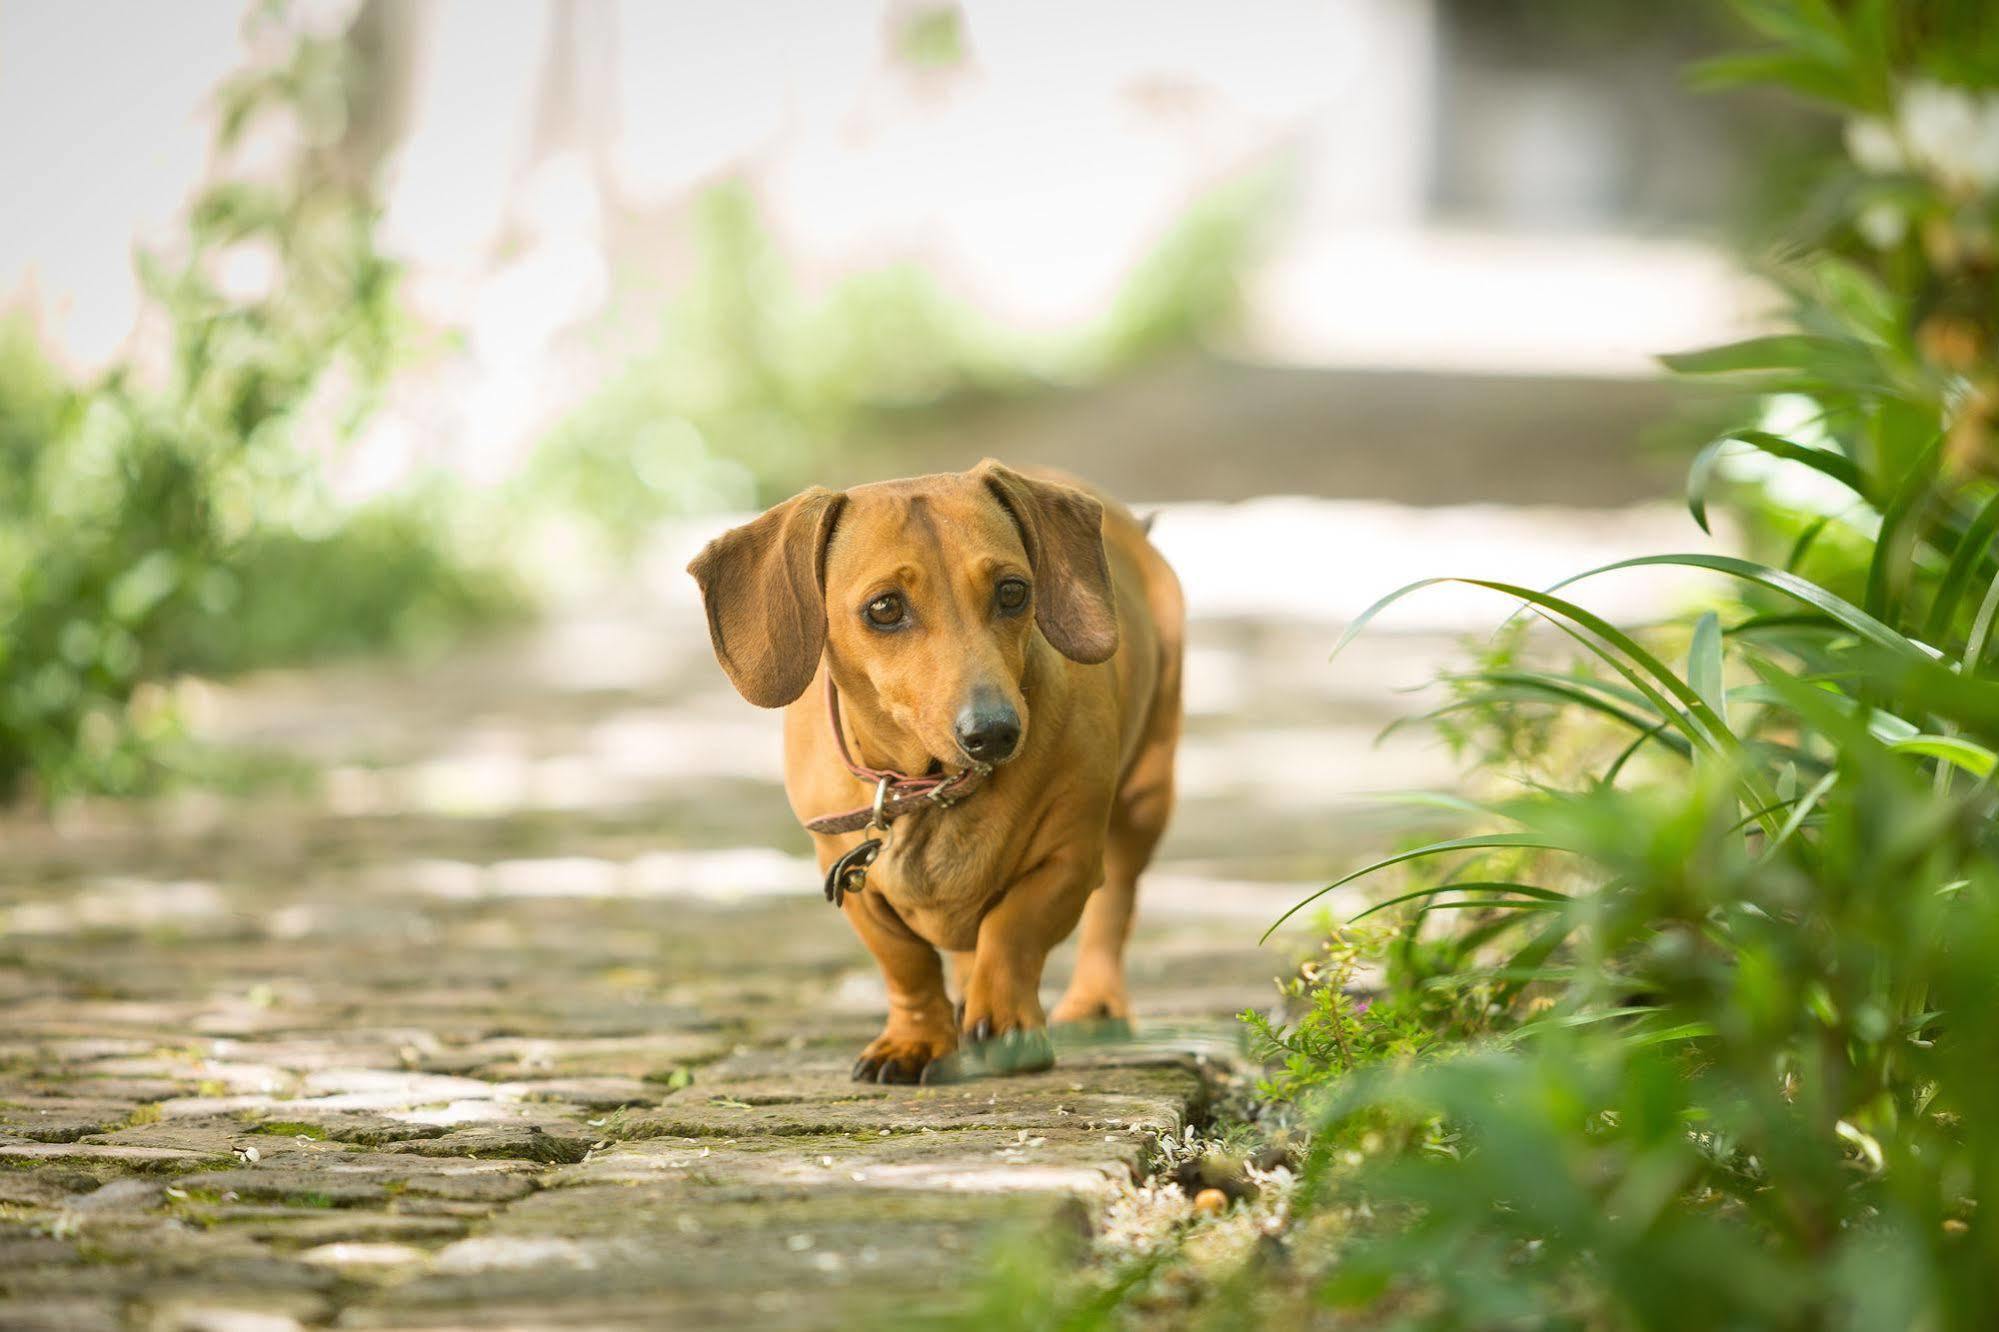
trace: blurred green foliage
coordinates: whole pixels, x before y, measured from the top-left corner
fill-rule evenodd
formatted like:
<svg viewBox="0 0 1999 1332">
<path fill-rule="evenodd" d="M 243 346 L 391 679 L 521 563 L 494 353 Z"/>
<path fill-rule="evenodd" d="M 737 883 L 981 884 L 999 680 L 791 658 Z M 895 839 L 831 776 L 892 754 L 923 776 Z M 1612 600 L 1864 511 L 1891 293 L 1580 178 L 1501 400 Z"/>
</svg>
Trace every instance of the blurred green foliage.
<svg viewBox="0 0 1999 1332">
<path fill-rule="evenodd" d="M 892 446 L 898 425 L 975 401 L 1099 379 L 1227 330 L 1241 308 L 1239 285 L 1270 212 L 1276 177 L 1255 173 L 1198 199 L 1134 271 L 1100 320 L 1072 334 L 1036 337 L 1010 332 L 949 293 L 927 271 L 908 263 L 847 276 L 824 291 L 810 291 L 793 273 L 760 219 L 752 193 L 740 183 L 715 187 L 698 202 L 691 281 L 667 304 L 657 340 L 565 418 L 543 442 L 518 483 L 524 507 L 554 506 L 576 512 L 625 552 L 662 516 L 772 503 L 823 477 L 825 461 L 867 441 Z"/>
<path fill-rule="evenodd" d="M 374 249 L 371 192 L 339 149 L 354 81 L 343 41 L 293 35 L 279 5 L 252 14 L 252 42 L 283 53 L 222 89 L 216 156 L 225 167 L 191 204 L 184 244 L 138 258 L 144 291 L 173 334 L 170 360 L 161 373 L 122 363 L 91 384 L 73 384 L 43 356 L 25 319 L 0 323 L 0 798 L 31 789 L 48 800 L 83 791 L 135 792 L 157 784 L 176 729 L 169 693 L 143 687 L 187 670 L 225 671 L 365 648 L 414 644 L 513 610 L 517 596 L 500 576 L 466 566 L 431 509 L 402 499 L 348 514 L 326 495 L 304 434 L 339 442 L 364 421 L 388 372 L 412 353 L 394 303 L 395 271 Z M 228 169 L 252 132 L 288 134 L 298 146 L 277 174 Z"/>
<path fill-rule="evenodd" d="M 1265 1089 L 1314 1127 L 1298 1196 L 1300 1256 L 1289 1311 L 1408 1327 L 1988 1327 L 1999 1323 L 1999 1133 L 1993 1013 L 1999 1004 L 1999 690 L 1988 661 L 1999 600 L 1999 462 L 1990 431 L 1999 394 L 1999 37 L 1984 5 L 1747 0 L 1737 6 L 1768 45 L 1706 65 L 1704 80 L 1770 80 L 1846 111 L 1849 157 L 1826 181 L 1774 273 L 1793 297 L 1791 331 L 1668 361 L 1744 390 L 1745 417 L 1694 464 L 1688 495 L 1698 521 L 1730 456 L 1752 454 L 1761 480 L 1734 491 L 1769 547 L 1762 561 L 1693 553 L 1624 561 L 1711 571 L 1736 593 L 1679 629 L 1633 636 L 1556 590 L 1461 579 L 1513 599 L 1582 654 L 1570 669 L 1547 669 L 1514 637 L 1454 684 L 1446 719 L 1461 738 L 1484 738 L 1486 784 L 1512 775 L 1528 794 L 1483 802 L 1470 835 L 1411 848 L 1339 881 L 1414 864 L 1423 872 L 1375 910 L 1402 923 L 1372 954 L 1386 985 L 1360 1004 L 1339 964 L 1300 980 L 1289 1020 L 1256 1024 L 1276 1064 Z M 1804 473 L 1839 500 L 1799 513 L 1786 480 Z"/>
</svg>

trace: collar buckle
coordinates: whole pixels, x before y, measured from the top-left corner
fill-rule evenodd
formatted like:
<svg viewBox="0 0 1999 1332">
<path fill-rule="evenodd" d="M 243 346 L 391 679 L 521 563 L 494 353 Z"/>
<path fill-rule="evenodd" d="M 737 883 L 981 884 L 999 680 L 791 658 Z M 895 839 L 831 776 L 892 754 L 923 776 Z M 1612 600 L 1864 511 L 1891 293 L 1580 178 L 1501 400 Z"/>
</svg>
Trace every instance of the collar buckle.
<svg viewBox="0 0 1999 1332">
<path fill-rule="evenodd" d="M 877 784 L 870 814 L 870 820 L 867 826 L 869 830 L 876 830 L 886 833 L 889 826 L 885 811 L 885 805 L 892 777 L 886 774 L 881 776 Z"/>
</svg>

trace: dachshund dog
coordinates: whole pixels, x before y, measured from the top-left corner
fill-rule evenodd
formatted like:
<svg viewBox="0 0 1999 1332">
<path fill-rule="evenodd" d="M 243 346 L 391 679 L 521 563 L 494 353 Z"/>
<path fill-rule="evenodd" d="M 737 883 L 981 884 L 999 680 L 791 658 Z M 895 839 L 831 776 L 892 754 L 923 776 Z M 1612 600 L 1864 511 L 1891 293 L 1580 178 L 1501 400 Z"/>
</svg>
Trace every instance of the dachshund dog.
<svg viewBox="0 0 1999 1332">
<path fill-rule="evenodd" d="M 1129 511 L 1051 473 L 1022 474 L 988 459 L 969 471 L 865 485 L 841 494 L 816 486 L 711 542 L 688 567 L 700 586 L 714 650 L 735 688 L 754 705 L 785 708 L 785 785 L 792 810 L 812 832 L 828 891 L 883 971 L 889 1006 L 886 1026 L 855 1063 L 854 1078 L 885 1083 L 946 1080 L 971 1058 L 999 1072 L 1052 1066 L 1047 1023 L 1129 1020 L 1123 957 L 1138 883 L 1169 818 L 1180 722 L 1184 606 L 1177 578 Z M 1051 1016 L 1037 994 L 1046 957 L 1082 921 L 1075 974 Z M 940 952 L 951 955 L 958 1005 L 948 996 Z"/>
</svg>

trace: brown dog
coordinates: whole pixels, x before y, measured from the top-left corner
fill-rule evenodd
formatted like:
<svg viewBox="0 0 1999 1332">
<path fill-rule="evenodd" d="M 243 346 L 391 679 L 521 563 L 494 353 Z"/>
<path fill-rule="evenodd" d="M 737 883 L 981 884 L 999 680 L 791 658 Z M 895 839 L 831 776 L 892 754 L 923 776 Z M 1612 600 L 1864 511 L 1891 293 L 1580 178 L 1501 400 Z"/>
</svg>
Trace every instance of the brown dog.
<svg viewBox="0 0 1999 1332">
<path fill-rule="evenodd" d="M 1139 877 L 1169 818 L 1179 728 L 1184 609 L 1177 579 L 1129 512 L 1055 476 L 1021 474 L 989 460 L 969 471 L 862 486 L 843 494 L 815 487 L 712 541 L 688 567 L 701 586 L 715 653 L 737 689 L 759 707 L 785 706 L 786 789 L 794 812 L 811 828 L 829 891 L 882 968 L 890 1006 L 885 1028 L 856 1062 L 855 1078 L 907 1083 L 945 1075 L 962 1036 L 996 1069 L 1044 1068 L 1053 1062 L 1038 990 L 1047 954 L 1083 921 L 1075 974 L 1052 1020 L 1125 1019 L 1129 1010 L 1122 960 Z M 953 1013 L 938 951 L 950 952 L 961 1003 Z"/>
</svg>

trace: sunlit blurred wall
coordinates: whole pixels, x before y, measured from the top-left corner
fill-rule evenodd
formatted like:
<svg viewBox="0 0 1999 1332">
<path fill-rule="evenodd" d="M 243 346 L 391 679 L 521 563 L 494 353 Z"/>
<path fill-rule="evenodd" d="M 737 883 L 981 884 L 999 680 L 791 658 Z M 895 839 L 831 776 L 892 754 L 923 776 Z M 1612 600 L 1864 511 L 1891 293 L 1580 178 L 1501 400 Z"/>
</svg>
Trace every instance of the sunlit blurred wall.
<svg viewBox="0 0 1999 1332">
<path fill-rule="evenodd" d="M 377 31 L 401 51 L 395 140 L 387 159 L 384 246 L 413 267 L 409 293 L 422 313 L 469 331 L 475 362 L 464 425 L 487 442 L 481 464 L 504 470 L 512 451 L 493 441 L 527 434 L 548 415 L 550 341 L 603 307 L 616 266 L 670 270 L 676 256 L 649 249 L 643 226 L 621 254 L 613 216 L 662 219 L 703 186 L 737 173 L 752 179 L 768 219 L 809 278 L 911 258 L 1006 322 L 1058 329 L 1097 315 L 1132 267 L 1201 191 L 1280 153 L 1301 163 L 1303 218 L 1407 225 L 1419 219 L 1426 193 L 1433 19 L 1427 0 L 1241 0 L 1233 5 L 971 0 L 957 23 L 958 56 L 930 66 L 901 57 L 895 35 L 922 12 L 902 0 L 658 4 L 639 0 L 415 0 L 374 6 Z M 0 291 L 26 283 L 53 339 L 82 369 L 101 365 L 133 329 L 138 305 L 129 256 L 135 239 L 160 244 L 205 163 L 209 91 L 246 56 L 236 33 L 243 5 L 213 1 L 168 5 L 0 4 L 0 163 L 31 203 L 0 215 Z M 349 22 L 358 6 L 327 2 L 302 9 L 322 29 Z"/>
<path fill-rule="evenodd" d="M 198 112 L 212 89 L 245 55 L 237 38 L 242 0 L 178 0 L 171 4 L 124 4 L 0 1 L 0 176 L 8 202 L 0 206 L 0 304 L 14 288 L 25 286 L 54 342 L 85 369 L 103 365 L 131 334 L 140 310 L 130 254 L 136 240 L 161 241 L 208 161 L 209 129 Z"/>
</svg>

